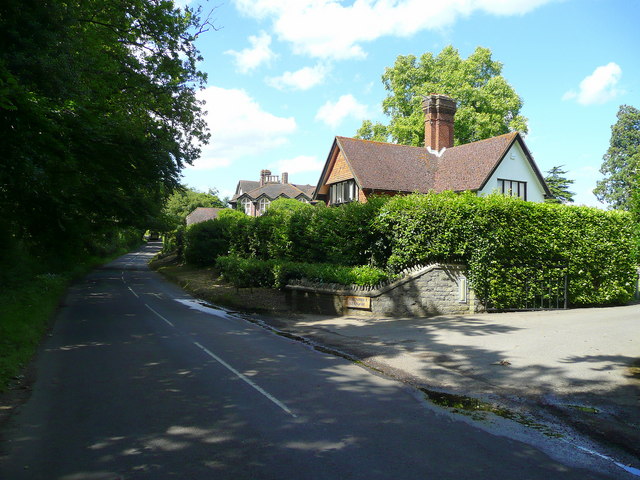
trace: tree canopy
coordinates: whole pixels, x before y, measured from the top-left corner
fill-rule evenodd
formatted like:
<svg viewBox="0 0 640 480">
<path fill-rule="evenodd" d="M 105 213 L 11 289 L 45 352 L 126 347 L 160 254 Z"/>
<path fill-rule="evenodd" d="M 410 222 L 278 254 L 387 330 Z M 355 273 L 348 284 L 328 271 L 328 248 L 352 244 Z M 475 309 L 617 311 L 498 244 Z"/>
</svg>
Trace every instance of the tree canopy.
<svg viewBox="0 0 640 480">
<path fill-rule="evenodd" d="M 448 95 L 456 100 L 458 108 L 455 119 L 454 140 L 456 145 L 467 143 L 514 131 L 527 132 L 527 120 L 520 114 L 522 100 L 501 74 L 503 64 L 493 60 L 490 49 L 479 47 L 466 59 L 462 59 L 457 49 L 448 45 L 436 57 L 431 53 L 425 53 L 418 59 L 414 55 L 398 56 L 393 67 L 387 67 L 381 78 L 388 93 L 382 104 L 383 111 L 390 119 L 389 126 L 365 120 L 355 136 L 359 138 L 382 141 L 391 141 L 401 144 L 420 146 L 424 145 L 424 116 L 422 108 L 422 96 L 436 93 Z"/>
<path fill-rule="evenodd" d="M 206 193 L 190 188 L 184 187 L 177 190 L 167 199 L 164 210 L 168 224 L 166 228 L 167 230 L 176 228 L 184 223 L 187 215 L 198 207 L 218 208 L 222 208 L 227 206 L 225 201 L 219 198 L 216 190 L 210 190 Z"/>
<path fill-rule="evenodd" d="M 178 184 L 180 168 L 198 157 L 200 146 L 208 137 L 200 103 L 195 96 L 196 90 L 204 85 L 205 77 L 196 67 L 200 56 L 194 45 L 196 37 L 208 27 L 197 10 L 175 8 L 173 2 L 161 0 L 80 0 L 22 1 L 11 0 L 0 4 L 0 209 L 4 221 L 14 237 L 36 249 L 40 246 L 73 248 L 90 236 L 111 229 L 129 226 L 144 228 L 161 211 L 163 200 Z"/>
<path fill-rule="evenodd" d="M 549 203 L 572 203 L 575 193 L 568 190 L 574 182 L 574 180 L 566 178 L 567 171 L 562 168 L 564 166 L 555 166 L 546 172 L 545 181 L 554 198 L 545 200 Z"/>
<path fill-rule="evenodd" d="M 631 209 L 631 199 L 634 191 L 637 186 L 636 180 L 640 172 L 640 110 L 628 105 L 621 105 L 617 114 L 617 122 L 611 127 L 612 131 L 609 148 L 604 156 L 600 171 L 605 177 L 598 182 L 594 192 L 599 201 L 607 203 L 613 208 L 627 210 Z"/>
</svg>

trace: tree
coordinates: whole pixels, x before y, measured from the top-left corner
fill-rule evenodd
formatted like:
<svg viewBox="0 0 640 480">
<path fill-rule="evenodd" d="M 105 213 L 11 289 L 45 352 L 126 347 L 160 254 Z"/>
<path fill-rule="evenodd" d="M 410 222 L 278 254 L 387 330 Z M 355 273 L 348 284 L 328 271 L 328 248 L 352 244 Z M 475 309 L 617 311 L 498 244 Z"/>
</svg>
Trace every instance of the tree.
<svg viewBox="0 0 640 480">
<path fill-rule="evenodd" d="M 613 208 L 627 210 L 631 209 L 631 197 L 637 185 L 634 181 L 640 173 L 640 110 L 628 105 L 621 105 L 617 114 L 617 122 L 611 127 L 612 131 L 609 148 L 604 156 L 600 171 L 605 178 L 598 181 L 594 193 L 600 202 L 607 203 Z"/>
<path fill-rule="evenodd" d="M 572 203 L 575 193 L 568 190 L 570 186 L 574 183 L 574 181 L 566 178 L 567 171 L 562 169 L 563 166 L 555 166 L 546 172 L 545 181 L 553 196 L 553 198 L 545 200 L 549 203 Z"/>
<path fill-rule="evenodd" d="M 161 212 L 164 198 L 179 185 L 179 170 L 198 157 L 200 146 L 208 137 L 200 104 L 194 95 L 203 84 L 206 76 L 195 67 L 200 56 L 194 45 L 197 36 L 207 28 L 207 20 L 201 20 L 198 11 L 174 8 L 173 2 L 161 0 L 53 0 L 47 1 L 0 2 L 0 186 L 0 213 L 12 236 L 36 251 L 76 250 L 94 235 L 130 226 L 144 228 Z"/>
<path fill-rule="evenodd" d="M 381 80 L 389 94 L 383 101 L 383 112 L 391 118 L 387 130 L 392 141 L 402 144 L 420 146 L 424 145 L 424 117 L 422 107 L 422 96 L 435 93 L 448 95 L 457 101 L 458 109 L 456 114 L 454 140 L 456 145 L 467 143 L 514 131 L 527 132 L 527 120 L 520 113 L 522 101 L 513 89 L 501 75 L 502 64 L 492 60 L 490 49 L 479 47 L 466 59 L 461 59 L 457 49 L 447 45 L 436 57 L 430 53 L 423 54 L 419 60 L 413 55 L 397 57 L 394 66 L 386 68 Z M 358 134 L 362 139 L 369 135 L 373 138 L 385 126 L 365 120 Z"/>
<path fill-rule="evenodd" d="M 373 123 L 369 120 L 364 120 L 361 127 L 358 130 L 355 136 L 357 138 L 368 140 L 383 142 L 389 142 L 389 132 L 387 127 L 379 122 Z"/>
<path fill-rule="evenodd" d="M 209 189 L 208 193 L 200 192 L 194 189 L 182 187 L 175 191 L 167 200 L 164 210 L 168 224 L 166 230 L 172 230 L 185 223 L 186 216 L 198 207 L 215 208 L 222 208 L 226 207 L 225 202 L 219 198 L 216 190 Z"/>
</svg>

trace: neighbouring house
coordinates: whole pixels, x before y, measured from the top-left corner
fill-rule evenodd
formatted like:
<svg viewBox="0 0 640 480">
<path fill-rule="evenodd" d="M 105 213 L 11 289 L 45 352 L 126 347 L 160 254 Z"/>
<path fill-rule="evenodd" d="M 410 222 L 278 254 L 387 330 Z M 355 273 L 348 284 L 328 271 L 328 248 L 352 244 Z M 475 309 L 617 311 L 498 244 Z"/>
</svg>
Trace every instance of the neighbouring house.
<svg viewBox="0 0 640 480">
<path fill-rule="evenodd" d="M 496 192 L 519 197 L 528 201 L 541 202 L 551 194 L 521 135 L 516 132 L 454 147 L 454 117 L 456 109 L 456 101 L 446 95 L 431 95 L 424 98 L 423 107 L 425 114 L 425 147 L 417 147 L 343 137 L 335 138 L 316 188 L 313 200 L 324 200 L 329 206 L 356 201 L 364 202 L 373 194 L 400 194 L 451 191 L 472 191 L 480 195 Z"/>
<path fill-rule="evenodd" d="M 276 175 L 272 175 L 270 170 L 263 169 L 261 172 L 259 181 L 241 180 L 239 181 L 234 195 L 229 202 L 231 208 L 241 208 L 247 215 L 254 216 L 260 216 L 267 210 L 273 200 L 284 198 L 293 199 L 310 204 L 315 188 L 311 185 L 302 185 L 289 183 L 287 172 L 282 173 L 281 178 Z"/>
<path fill-rule="evenodd" d="M 218 217 L 219 213 L 224 208 L 218 208 L 198 207 L 186 216 L 186 225 L 189 226 L 193 224 L 202 222 L 214 219 Z"/>
</svg>

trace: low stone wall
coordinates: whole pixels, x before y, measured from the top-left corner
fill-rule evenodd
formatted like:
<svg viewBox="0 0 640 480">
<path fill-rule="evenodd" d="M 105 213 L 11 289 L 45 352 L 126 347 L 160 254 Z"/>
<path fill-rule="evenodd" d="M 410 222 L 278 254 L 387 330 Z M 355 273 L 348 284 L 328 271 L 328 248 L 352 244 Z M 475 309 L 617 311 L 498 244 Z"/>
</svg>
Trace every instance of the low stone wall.
<svg viewBox="0 0 640 480">
<path fill-rule="evenodd" d="M 425 267 L 417 267 L 408 272 L 400 279 L 386 285 L 368 289 L 355 287 L 347 288 L 343 286 L 315 284 L 302 281 L 286 286 L 288 304 L 294 310 L 309 313 L 340 315 L 390 316 L 428 316 L 448 314 L 465 314 L 478 312 L 483 310 L 482 306 L 468 286 L 464 268 L 458 265 L 433 264 Z"/>
</svg>

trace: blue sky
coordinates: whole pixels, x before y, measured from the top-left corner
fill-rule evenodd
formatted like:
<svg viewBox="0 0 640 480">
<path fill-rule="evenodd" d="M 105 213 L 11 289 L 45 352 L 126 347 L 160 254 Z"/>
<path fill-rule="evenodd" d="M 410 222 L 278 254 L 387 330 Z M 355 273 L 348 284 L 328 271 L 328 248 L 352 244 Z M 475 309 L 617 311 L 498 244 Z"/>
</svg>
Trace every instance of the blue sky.
<svg viewBox="0 0 640 480">
<path fill-rule="evenodd" d="M 316 184 L 335 135 L 353 136 L 364 118 L 389 123 L 380 108 L 386 94 L 380 78 L 386 67 L 392 66 L 398 55 L 437 53 L 451 43 L 465 59 L 479 46 L 491 49 L 493 59 L 503 63 L 503 75 L 525 102 L 521 113 L 528 118 L 529 132 L 525 140 L 542 172 L 562 164 L 574 181 L 575 203 L 603 207 L 591 192 L 602 175 L 599 171 L 619 106 L 625 104 L 640 108 L 640 0 L 241 0 L 213 1 L 181 0 L 177 4 L 201 7 L 210 14 L 216 28 L 200 37 L 198 46 L 204 58 L 199 68 L 208 73 L 208 87 L 198 95 L 206 101 L 207 118 L 212 136 L 200 159 L 183 171 L 183 183 L 200 190 L 217 189 L 222 196 L 232 196 L 239 179 L 258 180 L 261 169 L 267 168 L 277 175 L 288 171 L 290 183 Z"/>
</svg>

